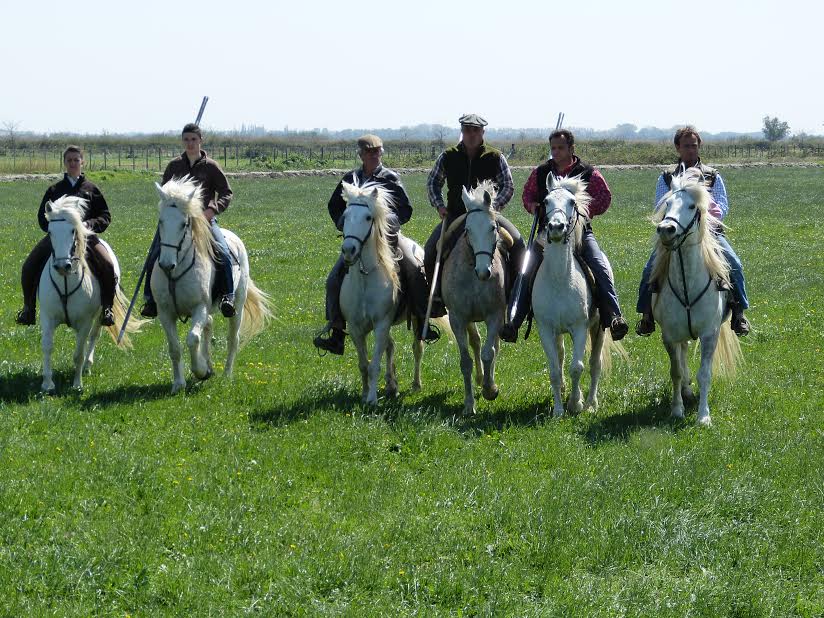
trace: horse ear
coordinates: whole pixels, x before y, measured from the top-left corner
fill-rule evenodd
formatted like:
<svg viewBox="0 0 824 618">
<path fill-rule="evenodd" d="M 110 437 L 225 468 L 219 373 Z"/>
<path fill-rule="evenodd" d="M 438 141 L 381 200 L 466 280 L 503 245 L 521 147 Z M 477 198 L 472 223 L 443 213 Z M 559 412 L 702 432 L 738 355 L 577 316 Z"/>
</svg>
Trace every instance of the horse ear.
<svg viewBox="0 0 824 618">
<path fill-rule="evenodd" d="M 462 189 L 462 199 L 465 204 L 468 205 L 471 203 L 471 197 L 465 186 L 463 186 Z"/>
<path fill-rule="evenodd" d="M 546 187 L 548 191 L 551 191 L 555 184 L 556 179 L 554 175 L 555 174 L 549 174 L 547 175 L 546 182 Z"/>
<path fill-rule="evenodd" d="M 187 197 L 187 201 L 189 201 L 193 200 L 198 193 L 200 188 L 198 186 L 194 186 L 193 190 L 189 193 Z"/>
<path fill-rule="evenodd" d="M 47 213 L 51 213 L 53 211 L 52 202 L 53 201 L 48 201 L 46 204 L 45 208 L 45 212 Z"/>
<path fill-rule="evenodd" d="M 485 190 L 484 193 L 483 200 L 484 198 L 484 204 L 488 209 L 493 201 L 489 192 Z"/>
<path fill-rule="evenodd" d="M 165 199 L 166 195 L 163 190 L 160 184 L 156 182 L 154 184 L 157 192 L 161 199 Z"/>
<path fill-rule="evenodd" d="M 375 187 L 372 192 L 371 195 L 372 199 L 377 200 L 379 196 L 379 191 L 378 187 Z"/>
</svg>

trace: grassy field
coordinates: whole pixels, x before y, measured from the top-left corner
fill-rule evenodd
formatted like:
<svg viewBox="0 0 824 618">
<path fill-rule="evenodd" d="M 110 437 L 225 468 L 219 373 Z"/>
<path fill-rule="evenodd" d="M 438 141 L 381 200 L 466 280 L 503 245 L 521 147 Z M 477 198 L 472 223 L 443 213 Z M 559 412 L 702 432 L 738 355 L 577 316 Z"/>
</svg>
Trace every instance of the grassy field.
<svg viewBox="0 0 824 618">
<path fill-rule="evenodd" d="M 360 406 L 356 356 L 350 343 L 344 358 L 317 356 L 310 339 L 323 322 L 323 281 L 340 245 L 325 209 L 335 179 L 234 180 L 236 201 L 221 223 L 240 234 L 250 251 L 253 278 L 275 298 L 277 320 L 239 355 L 234 383 L 215 378 L 172 398 L 170 364 L 159 324 L 152 323 L 125 354 L 104 340 L 83 394 L 69 392 L 72 338 L 63 327 L 56 338 L 57 397 L 39 398 L 39 330 L 14 326 L 20 263 L 41 234 L 34 215 L 45 187 L 34 183 L 0 183 L 0 235 L 6 245 L 0 264 L 0 615 L 259 615 L 824 616 L 824 376 L 820 367 L 824 249 L 817 227 L 824 192 L 820 169 L 725 171 L 731 201 L 730 238 L 746 266 L 755 332 L 743 342 L 746 363 L 736 382 L 716 382 L 710 395 L 714 427 L 697 430 L 692 409 L 684 422 L 670 422 L 668 365 L 659 336 L 625 340 L 631 359 L 602 382 L 600 411 L 558 421 L 548 418 L 551 388 L 537 334 L 516 345 L 503 344 L 498 373 L 501 395 L 496 402 L 479 401 L 476 417 L 461 417 L 463 392 L 456 347 L 445 340 L 426 348 L 423 391 L 412 394 L 410 335 L 398 332 L 401 398 L 370 409 Z M 649 247 L 654 171 L 608 172 L 614 198 L 612 209 L 594 222 L 596 234 L 611 258 L 624 310 L 633 319 L 636 287 Z M 156 221 L 154 175 L 93 174 L 112 207 L 114 222 L 106 236 L 120 256 L 126 291 L 132 292 Z M 405 231 L 422 244 L 436 221 L 425 201 L 424 175 L 404 178 L 417 210 Z M 516 202 L 508 212 L 523 231 L 529 231 L 527 216 Z M 220 366 L 226 353 L 220 318 L 215 358 Z M 519 191 L 526 174 L 515 175 Z"/>
</svg>

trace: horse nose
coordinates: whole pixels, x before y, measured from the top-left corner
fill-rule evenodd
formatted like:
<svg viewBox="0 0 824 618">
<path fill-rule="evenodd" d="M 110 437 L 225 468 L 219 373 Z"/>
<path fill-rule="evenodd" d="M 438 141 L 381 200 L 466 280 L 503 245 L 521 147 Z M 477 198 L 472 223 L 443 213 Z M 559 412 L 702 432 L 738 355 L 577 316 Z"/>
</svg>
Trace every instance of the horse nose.
<svg viewBox="0 0 824 618">
<path fill-rule="evenodd" d="M 341 247 L 341 253 L 345 261 L 350 262 L 354 259 L 355 255 L 355 247 L 353 243 L 344 243 Z"/>
<path fill-rule="evenodd" d="M 53 265 L 55 270 L 62 275 L 66 275 L 70 269 L 70 264 L 69 260 L 56 260 Z"/>
<path fill-rule="evenodd" d="M 676 230 L 675 225 L 669 222 L 663 222 L 658 224 L 657 229 L 657 233 L 664 239 L 670 239 L 675 236 Z"/>
<path fill-rule="evenodd" d="M 168 262 L 160 260 L 159 259 L 158 263 L 162 270 L 167 273 L 170 272 L 176 268 L 176 262 Z"/>
<path fill-rule="evenodd" d="M 476 268 L 476 274 L 479 280 L 484 281 L 488 280 L 491 276 L 491 266 L 485 266 L 487 267 Z"/>
<path fill-rule="evenodd" d="M 557 234 L 563 231 L 564 225 L 563 223 L 555 221 L 548 222 L 549 231 Z"/>
</svg>

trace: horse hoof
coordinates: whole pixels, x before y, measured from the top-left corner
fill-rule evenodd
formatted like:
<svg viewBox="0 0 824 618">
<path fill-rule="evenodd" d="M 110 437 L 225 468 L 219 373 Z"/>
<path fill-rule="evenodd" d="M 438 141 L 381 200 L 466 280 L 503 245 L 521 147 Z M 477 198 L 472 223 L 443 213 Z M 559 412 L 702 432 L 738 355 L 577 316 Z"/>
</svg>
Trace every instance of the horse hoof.
<svg viewBox="0 0 824 618">
<path fill-rule="evenodd" d="M 421 383 L 413 383 L 411 388 L 411 392 L 415 393 L 420 392 L 422 387 Z"/>
<path fill-rule="evenodd" d="M 41 389 L 41 390 L 40 394 L 44 396 L 55 396 L 56 394 L 56 389 L 53 387 L 45 389 Z"/>
<path fill-rule="evenodd" d="M 699 417 L 697 420 L 697 426 L 702 427 L 709 427 L 712 425 L 711 418 L 710 416 L 705 416 L 703 417 Z"/>
<path fill-rule="evenodd" d="M 204 381 L 209 379 L 214 376 L 213 370 L 209 369 L 201 376 L 196 376 L 199 380 Z"/>
<path fill-rule="evenodd" d="M 171 390 L 171 394 L 174 395 L 181 391 L 186 387 L 185 383 L 182 384 L 178 383 L 174 383 Z"/>
<path fill-rule="evenodd" d="M 474 406 L 465 406 L 463 412 L 464 416 L 472 416 L 477 415 L 477 412 Z"/>
<path fill-rule="evenodd" d="M 671 412 L 671 417 L 677 419 L 683 419 L 684 417 L 684 409 L 682 408 L 673 408 Z"/>
<path fill-rule="evenodd" d="M 553 410 L 552 415 L 552 417 L 556 419 L 560 419 L 564 417 L 564 411 L 562 410 Z"/>
<path fill-rule="evenodd" d="M 386 397 L 389 399 L 395 399 L 399 397 L 399 392 L 397 388 L 393 388 L 395 389 L 387 389 L 386 392 Z"/>
<path fill-rule="evenodd" d="M 495 385 L 494 388 L 487 389 L 483 389 L 482 393 L 485 399 L 489 401 L 493 401 L 498 397 L 499 393 L 499 388 Z"/>
</svg>

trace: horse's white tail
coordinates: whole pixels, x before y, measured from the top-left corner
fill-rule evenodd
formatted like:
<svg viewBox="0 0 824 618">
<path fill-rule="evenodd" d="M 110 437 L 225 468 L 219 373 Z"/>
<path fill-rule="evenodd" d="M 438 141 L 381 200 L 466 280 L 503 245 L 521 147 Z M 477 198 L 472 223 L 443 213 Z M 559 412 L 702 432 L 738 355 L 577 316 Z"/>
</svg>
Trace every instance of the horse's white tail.
<svg viewBox="0 0 824 618">
<path fill-rule="evenodd" d="M 732 378 L 736 375 L 738 366 L 743 361 L 743 356 L 738 338 L 732 330 L 728 321 L 721 324 L 719 336 L 715 352 L 713 358 L 713 373 L 728 378 Z"/>
<path fill-rule="evenodd" d="M 264 329 L 268 322 L 273 316 L 273 304 L 270 296 L 256 286 L 250 276 L 247 285 L 247 291 L 240 331 L 240 343 L 241 347 Z"/>
<path fill-rule="evenodd" d="M 128 334 L 139 332 L 142 326 L 148 322 L 132 314 L 123 337 L 118 345 L 117 340 L 125 318 L 128 304 L 127 300 L 120 286 L 117 284 L 112 311 L 113 309 L 114 325 L 106 328 L 113 341 L 122 349 L 132 349 L 132 344 Z"/>
<path fill-rule="evenodd" d="M 603 376 L 608 376 L 612 369 L 613 359 L 613 354 L 617 356 L 624 362 L 629 361 L 629 356 L 623 345 L 619 342 L 613 340 L 609 328 L 604 331 L 604 339 L 601 351 L 601 372 Z M 588 330 L 587 337 L 586 352 L 589 356 L 591 352 L 591 338 Z"/>
</svg>

